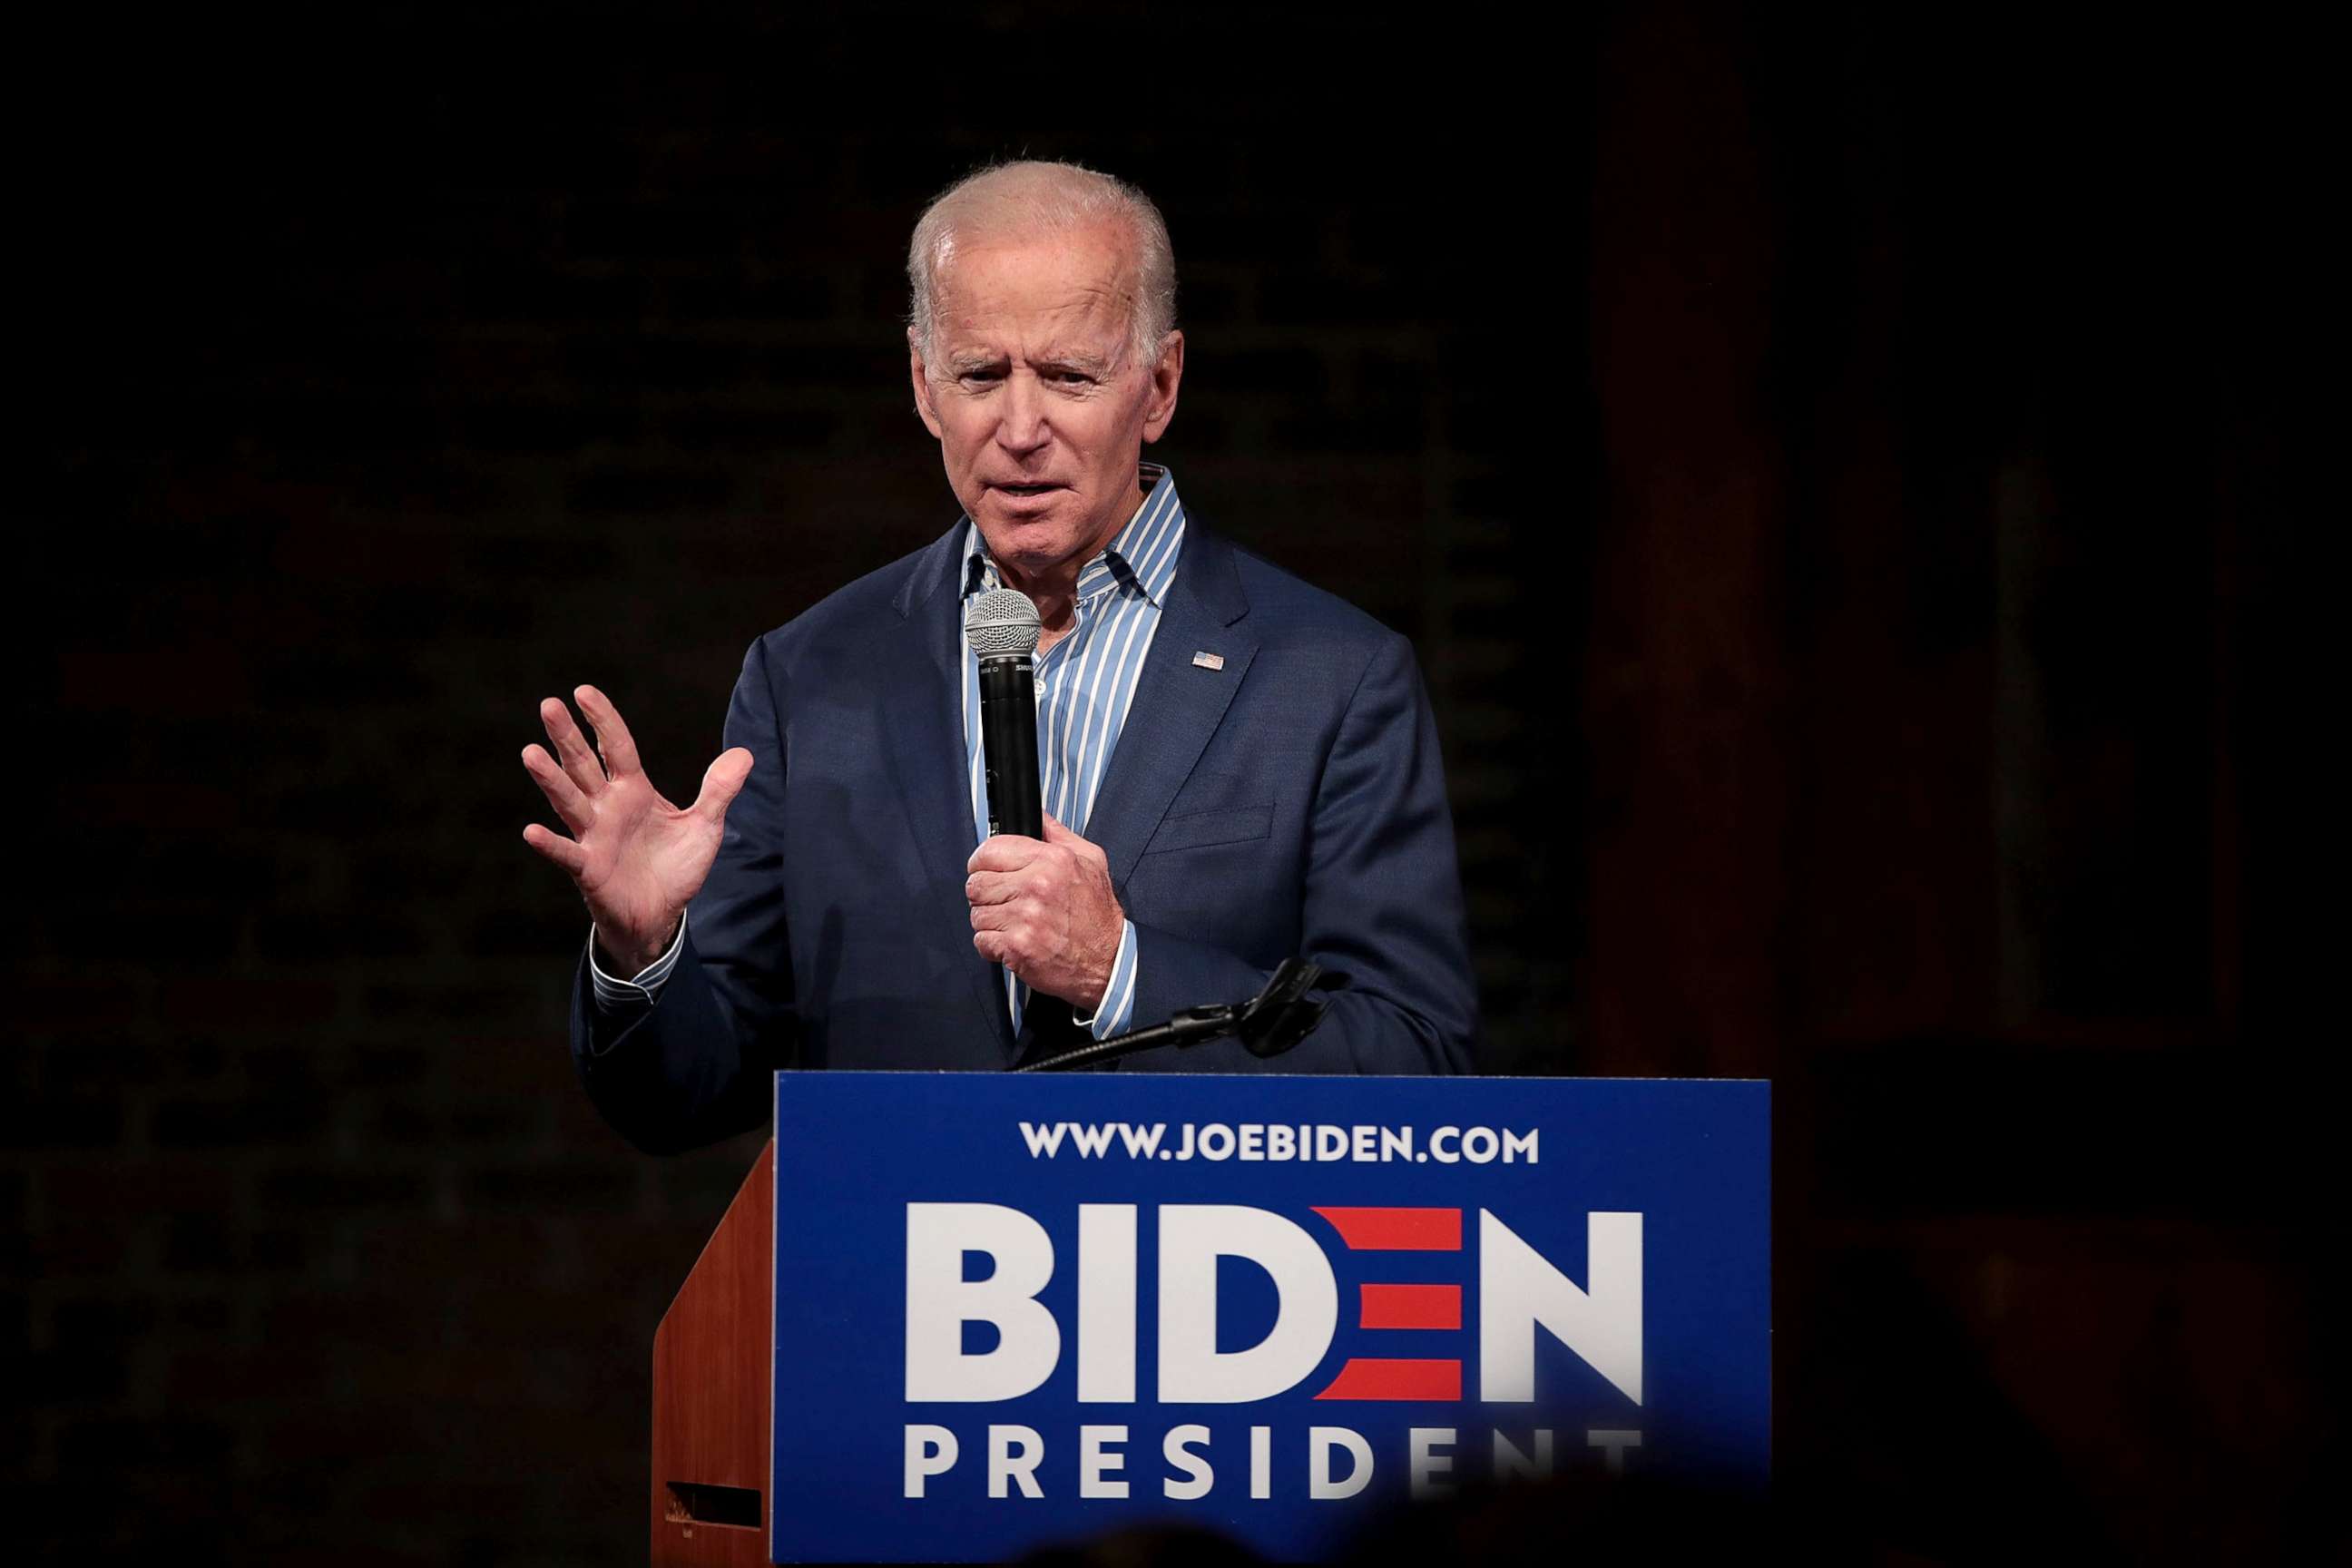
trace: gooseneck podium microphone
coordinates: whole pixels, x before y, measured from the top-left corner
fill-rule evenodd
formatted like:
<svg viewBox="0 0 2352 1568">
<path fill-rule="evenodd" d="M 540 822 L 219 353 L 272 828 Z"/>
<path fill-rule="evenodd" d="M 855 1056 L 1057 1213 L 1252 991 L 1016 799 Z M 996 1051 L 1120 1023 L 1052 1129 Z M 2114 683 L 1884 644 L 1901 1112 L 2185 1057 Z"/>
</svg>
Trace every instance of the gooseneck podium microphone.
<svg viewBox="0 0 2352 1568">
<path fill-rule="evenodd" d="M 1039 776 L 1034 658 L 1041 635 L 1041 620 L 1033 601 L 1015 589 L 999 588 L 977 595 L 967 612 L 965 629 L 968 642 L 977 657 L 981 724 L 991 835 L 1012 834 L 1042 840 L 1044 828 Z"/>
<path fill-rule="evenodd" d="M 1011 1069 L 1016 1072 L 1066 1071 L 1103 1067 L 1127 1056 L 1163 1047 L 1187 1047 L 1230 1036 L 1238 1037 L 1247 1050 L 1261 1059 L 1276 1057 L 1296 1047 L 1320 1023 L 1328 1005 L 1328 993 L 1346 987 L 1349 976 L 1300 956 L 1284 960 L 1258 996 L 1239 1004 L 1190 1008 L 1163 1023 L 1076 1047 Z"/>
</svg>

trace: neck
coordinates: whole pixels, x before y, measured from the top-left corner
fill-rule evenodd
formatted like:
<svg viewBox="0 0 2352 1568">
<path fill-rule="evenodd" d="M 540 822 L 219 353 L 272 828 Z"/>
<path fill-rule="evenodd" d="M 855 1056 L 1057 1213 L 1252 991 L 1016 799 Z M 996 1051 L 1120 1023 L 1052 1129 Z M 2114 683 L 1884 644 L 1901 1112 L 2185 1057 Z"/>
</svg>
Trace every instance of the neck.
<svg viewBox="0 0 2352 1568">
<path fill-rule="evenodd" d="M 1076 583 L 1086 564 L 1100 554 L 1140 508 L 1145 493 L 1139 484 L 1129 496 L 1126 513 L 1088 545 L 1063 560 L 1031 573 L 1001 560 L 995 564 L 1001 582 L 1029 597 L 1037 609 L 1041 624 L 1040 654 L 1073 628 Z"/>
</svg>

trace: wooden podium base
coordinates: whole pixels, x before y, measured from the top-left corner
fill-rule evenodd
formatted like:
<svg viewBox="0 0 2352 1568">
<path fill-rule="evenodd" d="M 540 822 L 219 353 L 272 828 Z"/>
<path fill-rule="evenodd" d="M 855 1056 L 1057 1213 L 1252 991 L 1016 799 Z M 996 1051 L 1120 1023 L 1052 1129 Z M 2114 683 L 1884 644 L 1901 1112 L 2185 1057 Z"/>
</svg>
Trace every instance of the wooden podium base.
<svg viewBox="0 0 2352 1568">
<path fill-rule="evenodd" d="M 773 1139 L 763 1149 L 657 1329 L 653 1354 L 652 1562 L 653 1565 L 763 1565 L 769 1563 L 767 1503 L 770 1457 L 773 1314 Z"/>
</svg>

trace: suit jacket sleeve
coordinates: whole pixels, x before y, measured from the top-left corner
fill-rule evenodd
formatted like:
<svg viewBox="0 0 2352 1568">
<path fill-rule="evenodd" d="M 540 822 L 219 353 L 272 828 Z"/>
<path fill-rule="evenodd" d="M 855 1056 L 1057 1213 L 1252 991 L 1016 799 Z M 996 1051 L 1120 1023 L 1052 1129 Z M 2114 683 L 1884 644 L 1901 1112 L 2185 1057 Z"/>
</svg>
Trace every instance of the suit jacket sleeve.
<svg viewBox="0 0 2352 1568">
<path fill-rule="evenodd" d="M 759 1126 L 770 1118 L 772 1072 L 793 1065 L 797 1031 L 789 957 L 782 854 L 785 762 L 773 685 L 761 642 L 752 643 L 723 726 L 725 745 L 752 751 L 753 767 L 729 813 L 720 848 L 703 887 L 690 904 L 683 952 L 653 1005 L 608 1013 L 597 1006 L 583 954 L 573 985 L 571 1034 L 575 1068 L 592 1102 L 618 1131 L 649 1153 L 692 1149 Z"/>
<path fill-rule="evenodd" d="M 1403 1074 L 1472 1072 L 1476 1014 L 1456 859 L 1433 714 L 1408 640 L 1391 633 L 1376 647 L 1345 710 L 1317 787 L 1302 896 L 1301 941 L 1305 956 L 1350 976 L 1314 1034 L 1283 1057 L 1262 1062 L 1234 1041 L 1146 1053 L 1125 1065 L 1140 1069 Z M 1139 974 L 1133 1018 L 1154 1022 L 1192 1005 L 1245 999 L 1262 988 L 1272 973 L 1204 939 L 1138 925 Z"/>
</svg>

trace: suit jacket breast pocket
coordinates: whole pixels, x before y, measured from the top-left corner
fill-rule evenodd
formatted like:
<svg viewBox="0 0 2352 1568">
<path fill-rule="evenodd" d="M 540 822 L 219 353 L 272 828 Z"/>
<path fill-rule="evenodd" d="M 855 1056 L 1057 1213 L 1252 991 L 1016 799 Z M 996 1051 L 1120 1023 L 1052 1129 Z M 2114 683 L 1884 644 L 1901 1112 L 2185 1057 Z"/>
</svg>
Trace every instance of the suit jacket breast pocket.
<svg viewBox="0 0 2352 1568">
<path fill-rule="evenodd" d="M 1267 800 L 1246 805 L 1192 813 L 1165 818 L 1143 851 L 1145 855 L 1248 842 L 1265 838 L 1270 834 L 1275 803 Z"/>
</svg>

